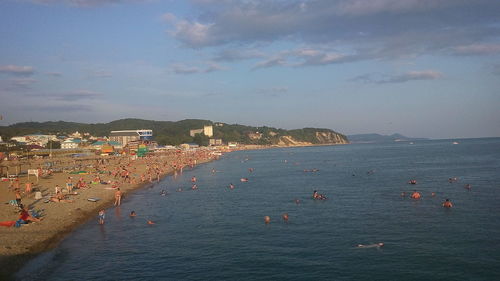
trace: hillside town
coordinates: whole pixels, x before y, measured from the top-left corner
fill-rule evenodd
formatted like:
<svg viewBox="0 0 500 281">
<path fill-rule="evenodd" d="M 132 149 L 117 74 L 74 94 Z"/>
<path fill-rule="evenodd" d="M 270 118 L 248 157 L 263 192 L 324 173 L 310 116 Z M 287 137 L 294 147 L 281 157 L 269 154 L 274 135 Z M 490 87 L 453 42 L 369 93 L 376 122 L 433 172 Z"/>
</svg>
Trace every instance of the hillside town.
<svg viewBox="0 0 500 281">
<path fill-rule="evenodd" d="M 116 130 L 110 131 L 108 136 L 95 136 L 88 133 L 76 131 L 67 135 L 45 134 L 31 134 L 16 136 L 4 141 L 0 137 L 0 159 L 4 159 L 8 157 L 43 157 L 47 156 L 75 154 L 90 155 L 94 154 L 104 156 L 109 155 L 124 154 L 144 156 L 148 153 L 152 153 L 178 149 L 188 150 L 200 147 L 198 143 L 184 143 L 177 146 L 167 145 L 159 145 L 153 138 L 153 130 L 149 129 L 137 129 L 133 130 Z M 234 149 L 238 147 L 238 143 L 234 142 L 225 143 L 220 139 L 213 138 L 213 126 L 204 126 L 204 128 L 190 130 L 190 136 L 195 137 L 198 133 L 209 138 L 209 147 L 220 149 Z"/>
</svg>

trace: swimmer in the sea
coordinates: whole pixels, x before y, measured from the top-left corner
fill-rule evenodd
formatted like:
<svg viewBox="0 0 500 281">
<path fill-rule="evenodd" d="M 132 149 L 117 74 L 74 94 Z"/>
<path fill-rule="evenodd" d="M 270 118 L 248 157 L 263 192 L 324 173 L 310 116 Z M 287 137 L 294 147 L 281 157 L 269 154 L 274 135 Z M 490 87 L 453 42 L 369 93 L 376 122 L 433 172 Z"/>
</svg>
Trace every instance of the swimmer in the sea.
<svg viewBox="0 0 500 281">
<path fill-rule="evenodd" d="M 130 215 L 128 216 L 132 217 L 136 217 L 136 212 L 135 211 L 131 211 Z"/>
<path fill-rule="evenodd" d="M 269 224 L 271 220 L 269 216 L 265 216 L 264 218 L 264 222 L 267 224 Z"/>
<path fill-rule="evenodd" d="M 357 248 L 380 248 L 384 246 L 384 243 L 374 243 L 376 244 L 371 244 L 367 245 L 359 244 L 358 243 Z"/>
<path fill-rule="evenodd" d="M 166 196 L 167 194 L 166 190 L 162 190 L 160 194 L 162 196 Z"/>
<path fill-rule="evenodd" d="M 149 225 L 153 225 L 156 223 L 150 220 L 147 220 L 147 224 Z"/>
<path fill-rule="evenodd" d="M 288 213 L 284 213 L 282 216 L 282 217 L 284 221 L 284 222 L 288 222 L 289 218 L 289 217 Z"/>
<path fill-rule="evenodd" d="M 322 200 L 326 199 L 326 196 L 322 194 L 319 194 L 315 189 L 312 196 L 314 200 Z"/>
<path fill-rule="evenodd" d="M 448 199 L 446 199 L 445 202 L 443 202 L 442 206 L 446 208 L 451 208 L 453 206 L 450 200 Z"/>
<path fill-rule="evenodd" d="M 234 189 L 236 187 L 231 183 L 229 186 L 230 189 Z"/>
<path fill-rule="evenodd" d="M 411 195 L 411 198 L 415 199 L 419 199 L 421 198 L 421 194 L 415 190 L 414 191 Z"/>
</svg>

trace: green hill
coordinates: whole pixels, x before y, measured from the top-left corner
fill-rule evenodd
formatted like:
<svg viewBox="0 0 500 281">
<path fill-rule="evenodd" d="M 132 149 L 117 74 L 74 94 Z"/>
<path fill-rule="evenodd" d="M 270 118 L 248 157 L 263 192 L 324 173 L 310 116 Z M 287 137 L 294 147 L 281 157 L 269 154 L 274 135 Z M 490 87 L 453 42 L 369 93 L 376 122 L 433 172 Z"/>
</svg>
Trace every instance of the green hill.
<svg viewBox="0 0 500 281">
<path fill-rule="evenodd" d="M 265 126 L 261 127 L 255 127 L 236 124 L 215 123 L 209 120 L 193 119 L 188 119 L 175 122 L 169 121 L 159 121 L 128 118 L 114 121 L 107 123 L 102 123 L 90 124 L 60 121 L 54 122 L 28 122 L 18 123 L 7 126 L 0 126 L 0 135 L 5 141 L 15 136 L 37 133 L 47 134 L 66 135 L 77 131 L 81 133 L 89 133 L 95 136 L 107 136 L 111 130 L 153 129 L 154 139 L 160 144 L 167 144 L 176 145 L 187 142 L 196 142 L 202 144 L 207 144 L 209 139 L 205 136 L 190 137 L 189 130 L 202 128 L 206 125 L 212 125 L 214 130 L 214 134 L 213 138 L 221 139 L 225 142 L 237 142 L 245 144 L 253 144 L 270 145 L 274 144 L 289 145 L 314 144 L 333 144 L 348 143 L 347 137 L 332 130 L 328 129 L 307 128 L 292 130 L 287 130 L 269 127 Z"/>
</svg>

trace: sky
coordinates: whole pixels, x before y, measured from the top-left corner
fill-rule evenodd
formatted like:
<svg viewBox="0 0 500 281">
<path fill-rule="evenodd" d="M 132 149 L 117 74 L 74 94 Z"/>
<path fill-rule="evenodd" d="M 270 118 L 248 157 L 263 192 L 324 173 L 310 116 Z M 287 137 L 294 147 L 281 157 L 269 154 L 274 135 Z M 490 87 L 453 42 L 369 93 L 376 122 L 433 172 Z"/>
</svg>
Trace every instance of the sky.
<svg viewBox="0 0 500 281">
<path fill-rule="evenodd" d="M 192 118 L 256 126 L 269 126 L 287 129 L 310 127 L 328 128 L 344 134 L 375 133 L 386 134 L 399 133 L 412 137 L 443 138 L 476 137 L 500 137 L 500 0 L 275 0 L 190 0 L 1 0 L 0 5 L 0 105 L 1 125 L 30 121 L 65 121 L 100 123 L 125 118 L 174 121 Z"/>
</svg>

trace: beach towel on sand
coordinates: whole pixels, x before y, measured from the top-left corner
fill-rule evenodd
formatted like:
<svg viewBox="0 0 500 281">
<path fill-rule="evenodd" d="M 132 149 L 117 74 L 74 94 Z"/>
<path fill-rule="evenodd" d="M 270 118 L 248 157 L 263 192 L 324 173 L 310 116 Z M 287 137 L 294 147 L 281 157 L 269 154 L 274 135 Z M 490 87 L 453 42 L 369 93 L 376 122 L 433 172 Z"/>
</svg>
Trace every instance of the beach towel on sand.
<svg viewBox="0 0 500 281">
<path fill-rule="evenodd" d="M 11 227 L 15 225 L 16 223 L 16 221 L 2 221 L 4 222 L 0 222 L 0 226 Z"/>
</svg>

